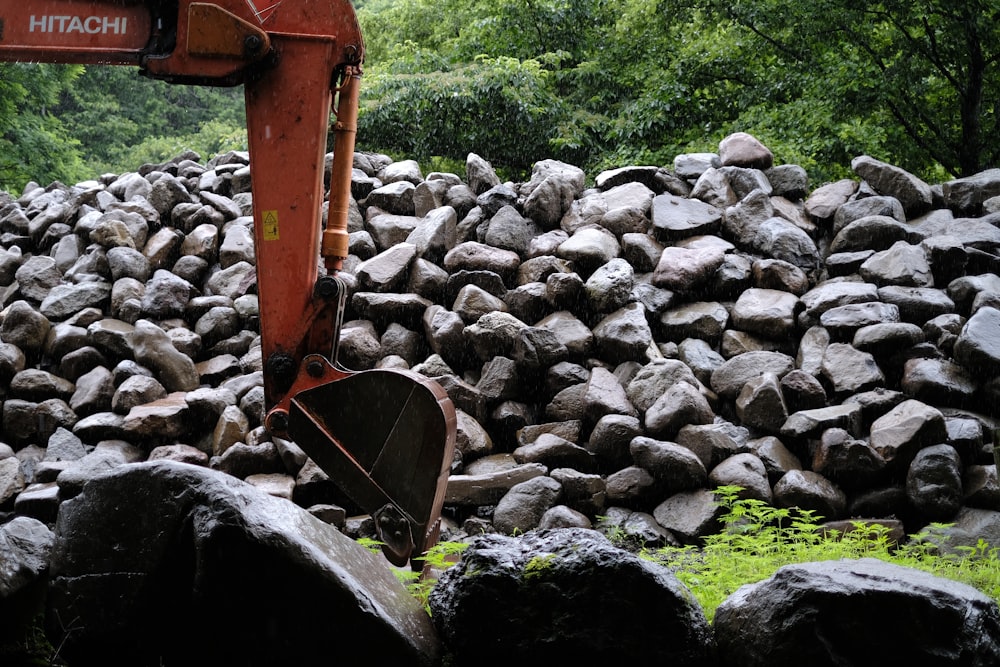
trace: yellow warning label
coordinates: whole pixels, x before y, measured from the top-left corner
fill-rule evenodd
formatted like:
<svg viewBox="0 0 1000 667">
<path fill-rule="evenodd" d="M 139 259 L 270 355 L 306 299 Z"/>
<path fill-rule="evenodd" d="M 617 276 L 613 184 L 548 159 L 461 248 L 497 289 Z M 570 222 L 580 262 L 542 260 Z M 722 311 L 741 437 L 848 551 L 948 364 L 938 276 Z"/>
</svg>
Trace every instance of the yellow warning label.
<svg viewBox="0 0 1000 667">
<path fill-rule="evenodd" d="M 264 240 L 279 240 L 278 210 L 266 210 L 262 212 L 262 235 Z"/>
</svg>

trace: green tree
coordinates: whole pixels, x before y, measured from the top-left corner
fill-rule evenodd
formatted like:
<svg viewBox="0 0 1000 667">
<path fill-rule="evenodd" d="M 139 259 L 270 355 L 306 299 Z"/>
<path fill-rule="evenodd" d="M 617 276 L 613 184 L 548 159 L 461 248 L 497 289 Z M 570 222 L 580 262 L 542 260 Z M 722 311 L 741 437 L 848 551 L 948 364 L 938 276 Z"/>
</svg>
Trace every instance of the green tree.
<svg viewBox="0 0 1000 667">
<path fill-rule="evenodd" d="M 66 91 L 56 111 L 67 127 L 80 142 L 82 158 L 92 172 L 120 172 L 134 169 L 143 163 L 163 161 L 189 149 L 196 151 L 206 158 L 225 150 L 246 148 L 245 115 L 241 88 L 221 88 L 175 85 L 140 77 L 136 68 L 88 66 L 72 88 Z"/>
<path fill-rule="evenodd" d="M 77 180 L 83 174 L 83 166 L 78 153 L 79 142 L 73 138 L 61 121 L 52 111 L 62 93 L 69 88 L 82 71 L 79 66 L 31 65 L 17 63 L 0 63 L 0 188 L 18 192 L 30 180 L 47 183 L 57 180 Z"/>
<path fill-rule="evenodd" d="M 741 25 L 798 80 L 792 91 L 810 100 L 811 114 L 826 113 L 843 128 L 881 129 L 888 155 L 914 171 L 933 172 L 936 164 L 952 175 L 969 175 L 997 163 L 1000 152 L 996 106 L 1000 92 L 1000 2 L 996 0 L 880 0 L 869 4 L 852 0 L 821 0 L 809 4 L 791 0 L 708 0 L 713 11 Z"/>
</svg>

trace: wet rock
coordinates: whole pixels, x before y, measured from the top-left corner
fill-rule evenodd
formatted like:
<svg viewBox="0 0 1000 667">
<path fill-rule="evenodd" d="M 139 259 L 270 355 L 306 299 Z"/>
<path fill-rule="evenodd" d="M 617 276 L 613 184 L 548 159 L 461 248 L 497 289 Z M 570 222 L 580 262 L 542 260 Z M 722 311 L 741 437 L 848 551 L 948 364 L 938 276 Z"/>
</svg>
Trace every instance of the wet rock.
<svg viewBox="0 0 1000 667">
<path fill-rule="evenodd" d="M 538 476 L 515 485 L 499 501 L 494 512 L 493 524 L 498 531 L 509 535 L 516 531 L 525 532 L 537 527 L 546 511 L 558 503 L 561 493 L 561 485 L 550 476 Z"/>
<path fill-rule="evenodd" d="M 599 351 L 614 364 L 630 360 L 645 361 L 646 351 L 653 341 L 652 331 L 646 319 L 644 310 L 640 304 L 631 303 L 602 319 L 593 329 L 594 340 Z"/>
<path fill-rule="evenodd" d="M 3 342 L 17 347 L 23 352 L 31 354 L 40 350 L 51 328 L 51 324 L 45 316 L 34 309 L 27 301 L 20 300 L 12 303 L 6 309 L 0 329 L 0 336 Z"/>
<path fill-rule="evenodd" d="M 651 281 L 656 286 L 687 294 L 696 293 L 711 279 L 724 261 L 724 253 L 716 248 L 692 249 L 671 246 L 663 249 Z"/>
<path fill-rule="evenodd" d="M 687 383 L 682 382 L 672 386 L 646 410 L 644 424 L 650 436 L 661 439 L 673 437 L 684 426 L 690 424 L 711 424 L 715 416 L 706 398 L 694 387 Z"/>
<path fill-rule="evenodd" d="M 771 168 L 773 161 L 773 155 L 767 147 L 752 135 L 742 132 L 736 132 L 725 137 L 719 144 L 719 155 L 720 163 L 724 166 L 737 166 L 765 170 Z"/>
<path fill-rule="evenodd" d="M 765 374 L 749 380 L 745 383 L 736 399 L 736 413 L 743 425 L 766 433 L 778 433 L 787 418 L 788 414 L 778 377 L 772 373 Z"/>
<path fill-rule="evenodd" d="M 80 661 L 99 655 L 111 627 L 122 633 L 116 643 L 120 653 L 141 661 L 145 655 L 171 655 L 170 661 L 205 657 L 203 642 L 184 643 L 175 636 L 161 642 L 163 624 L 186 618 L 197 628 L 203 621 L 175 612 L 190 602 L 186 596 L 159 595 L 156 604 L 138 614 L 134 605 L 119 605 L 121 588 L 108 583 L 121 580 L 124 571 L 132 585 L 182 590 L 153 580 L 175 561 L 174 546 L 141 530 L 150 520 L 139 518 L 147 509 L 155 508 L 158 525 L 186 523 L 197 527 L 186 548 L 198 553 L 209 544 L 214 545 L 198 559 L 201 580 L 210 577 L 215 583 L 199 593 L 198 610 L 232 620 L 239 611 L 259 607 L 259 625 L 248 629 L 245 619 L 222 628 L 229 640 L 211 660 L 236 659 L 259 664 L 287 657 L 308 663 L 318 659 L 314 643 L 282 642 L 280 647 L 265 637 L 277 626 L 278 636 L 293 637 L 292 627 L 318 634 L 326 632 L 321 616 L 284 611 L 267 621 L 262 618 L 272 606 L 266 599 L 295 590 L 306 596 L 296 607 L 301 610 L 315 608 L 309 597 L 317 590 L 340 590 L 335 595 L 379 600 L 374 609 L 352 604 L 339 606 L 343 621 L 365 633 L 377 633 L 384 651 L 398 660 L 421 662 L 437 658 L 433 632 L 425 615 L 374 556 L 293 505 L 202 468 L 164 461 L 126 469 L 118 474 L 105 477 L 60 514 L 60 537 L 53 550 L 56 587 L 51 595 L 53 604 L 77 617 L 87 617 L 88 633 L 75 633 L 64 647 Z M 263 567 L 252 597 L 241 596 L 237 579 L 227 581 L 224 557 L 213 567 L 210 560 L 233 549 L 243 554 L 246 566 L 266 543 L 267 558 L 299 563 L 277 571 Z M 122 496 L 121 485 L 145 490 L 146 502 L 108 504 L 108 500 Z M 277 553 L 297 553 L 304 549 L 338 556 L 303 562 Z M 90 535 L 116 534 L 114 539 L 73 540 L 82 531 Z M 135 528 L 126 535 L 120 532 L 121 524 Z M 114 555 L 103 547 L 116 544 Z"/>
<path fill-rule="evenodd" d="M 711 378 L 711 386 L 714 391 L 721 396 L 732 398 L 736 397 L 748 381 L 765 373 L 772 373 L 779 378 L 791 371 L 794 367 L 794 360 L 787 355 L 776 352 L 759 351 L 742 354 L 726 361 L 713 372 Z"/>
<path fill-rule="evenodd" d="M 160 327 L 146 320 L 141 320 L 136 323 L 131 336 L 131 346 L 137 362 L 156 370 L 162 384 L 169 391 L 189 391 L 198 387 L 200 378 L 191 358 L 177 351 L 167 334 Z"/>
<path fill-rule="evenodd" d="M 843 491 L 831 481 L 816 472 L 804 470 L 790 470 L 773 487 L 774 503 L 780 507 L 795 507 L 806 510 L 812 510 L 818 516 L 828 520 L 842 518 L 846 509 L 847 499 Z"/>
<path fill-rule="evenodd" d="M 874 421 L 871 426 L 870 435 L 870 442 L 872 446 L 890 466 L 896 469 L 908 468 L 919 450 L 929 446 L 944 443 L 947 435 L 944 418 L 938 409 L 916 400 L 911 399 L 902 402 Z"/>
<path fill-rule="evenodd" d="M 529 663 L 569 660 L 583 664 L 595 664 L 611 659 L 665 662 L 678 665 L 698 665 L 708 658 L 710 642 L 708 626 L 687 591 L 664 569 L 614 547 L 596 531 L 570 528 L 535 532 L 517 540 L 495 535 L 481 536 L 463 555 L 461 562 L 445 573 L 431 596 L 432 613 L 445 644 L 461 664 L 471 663 L 484 645 L 499 643 L 509 648 L 513 660 Z M 671 642 L 654 641 L 638 629 L 651 622 L 673 638 Z M 560 593 L 568 584 L 577 592 L 571 601 Z M 487 618 L 471 611 L 487 609 Z M 515 589 L 522 592 L 514 597 L 505 592 Z M 628 604 L 617 604 L 614 600 L 629 600 Z M 483 576 L 468 576 L 473 571 Z"/>
<path fill-rule="evenodd" d="M 669 308 L 660 315 L 658 327 L 664 338 L 673 341 L 680 341 L 690 338 L 704 339 L 711 344 L 715 344 L 721 337 L 729 320 L 729 313 L 725 306 L 718 302 L 695 302 Z"/>
<path fill-rule="evenodd" d="M 705 488 L 697 490 L 681 492 L 673 495 L 657 505 L 653 513 L 657 523 L 675 536 L 684 544 L 698 544 L 701 538 L 709 534 L 718 528 L 721 509 L 715 494 Z"/>
<path fill-rule="evenodd" d="M 714 206 L 695 199 L 680 197 L 670 194 L 662 194 L 652 200 L 652 223 L 656 237 L 663 242 L 703 234 L 714 234 L 719 228 L 722 218 L 722 212 Z"/>
<path fill-rule="evenodd" d="M 923 212 L 932 206 L 933 198 L 930 186 L 916 177 L 902 169 L 885 163 L 868 156 L 860 156 L 852 159 L 851 168 L 877 191 L 882 194 L 891 196 L 899 200 L 908 215 L 915 215 Z"/>
<path fill-rule="evenodd" d="M 963 327 L 955 342 L 954 351 L 955 359 L 969 370 L 978 374 L 995 374 L 1000 368 L 1000 310 L 990 307 L 984 307 L 975 312 Z"/>
<path fill-rule="evenodd" d="M 813 453 L 812 462 L 812 470 L 845 488 L 853 489 L 870 485 L 880 478 L 885 467 L 885 461 L 873 447 L 866 441 L 854 438 L 847 430 L 840 428 L 829 428 L 823 432 L 818 446 Z"/>
<path fill-rule="evenodd" d="M 835 665 L 831 655 L 855 664 L 897 660 L 910 664 L 958 664 L 966 659 L 979 664 L 989 664 L 999 658 L 997 639 L 1000 629 L 996 604 L 971 587 L 908 568 L 871 559 L 817 562 L 783 567 L 770 579 L 742 588 L 718 607 L 714 625 L 722 664 L 749 667 L 793 663 L 804 660 L 817 665 Z M 891 651 L 881 648 L 880 640 L 887 632 L 901 639 Z M 845 610 L 845 615 L 832 619 L 820 611 L 834 607 Z M 899 607 L 911 610 L 904 622 L 891 611 Z M 816 631 L 828 639 L 822 643 L 814 641 Z"/>
<path fill-rule="evenodd" d="M 703 488 L 707 480 L 706 470 L 700 459 L 689 449 L 675 443 L 657 440 L 643 436 L 636 436 L 629 444 L 629 451 L 636 465 L 647 471 L 657 481 L 657 489 L 660 493 L 669 494 Z"/>
<path fill-rule="evenodd" d="M 924 448 L 918 451 L 907 472 L 906 481 L 907 497 L 915 508 L 930 521 L 945 522 L 954 518 L 961 506 L 963 497 L 962 474 L 960 457 L 954 448 L 945 443 Z"/>
<path fill-rule="evenodd" d="M 822 374 L 830 383 L 835 393 L 839 394 L 860 392 L 883 385 L 885 380 L 884 374 L 873 356 L 844 343 L 831 343 L 825 350 L 821 367 Z"/>
<path fill-rule="evenodd" d="M 709 473 L 709 480 L 714 487 L 735 486 L 741 487 L 737 497 L 744 499 L 755 499 L 770 504 L 772 500 L 772 492 L 764 462 L 753 453 L 741 453 L 728 458 L 721 462 Z"/>
</svg>

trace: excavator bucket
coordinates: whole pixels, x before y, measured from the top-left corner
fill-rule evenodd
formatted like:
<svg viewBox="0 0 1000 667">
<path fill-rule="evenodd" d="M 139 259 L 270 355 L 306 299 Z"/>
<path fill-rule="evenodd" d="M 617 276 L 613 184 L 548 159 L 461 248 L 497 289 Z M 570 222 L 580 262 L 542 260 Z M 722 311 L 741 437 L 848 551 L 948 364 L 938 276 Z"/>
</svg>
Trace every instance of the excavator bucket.
<svg viewBox="0 0 1000 667">
<path fill-rule="evenodd" d="M 405 371 L 375 370 L 352 373 L 334 367 L 322 355 L 307 357 L 303 380 L 313 386 L 297 391 L 293 385 L 288 406 L 288 434 L 350 499 L 373 516 L 385 556 L 398 567 L 419 556 L 437 541 L 440 514 L 455 445 L 456 411 L 441 386 L 425 377 Z"/>
</svg>

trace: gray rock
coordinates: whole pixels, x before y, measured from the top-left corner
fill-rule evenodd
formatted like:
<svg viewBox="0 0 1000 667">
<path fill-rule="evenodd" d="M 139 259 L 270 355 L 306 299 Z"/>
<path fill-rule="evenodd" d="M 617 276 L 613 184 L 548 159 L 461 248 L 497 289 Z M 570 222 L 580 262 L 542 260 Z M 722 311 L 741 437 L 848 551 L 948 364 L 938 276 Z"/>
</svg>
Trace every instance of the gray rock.
<svg viewBox="0 0 1000 667">
<path fill-rule="evenodd" d="M 516 531 L 523 533 L 536 528 L 545 512 L 559 502 L 561 494 L 561 485 L 550 476 L 538 476 L 515 485 L 500 499 L 494 512 L 493 525 L 501 533 L 512 534 Z"/>
<path fill-rule="evenodd" d="M 587 280 L 584 287 L 588 304 L 592 312 L 610 312 L 624 307 L 630 299 L 634 283 L 634 272 L 632 266 L 625 260 L 621 258 L 616 258 L 595 270 Z"/>
<path fill-rule="evenodd" d="M 473 153 L 469 153 L 466 162 L 466 180 L 475 194 L 480 194 L 501 183 L 492 166 L 488 161 Z"/>
<path fill-rule="evenodd" d="M 841 663 L 874 665 L 899 660 L 904 664 L 956 665 L 961 664 L 988 665 L 1000 660 L 1000 615 L 996 603 L 969 586 L 912 569 L 872 559 L 816 562 L 783 567 L 767 581 L 742 587 L 718 607 L 714 623 L 720 660 L 723 664 L 757 667 L 768 665 L 805 663 L 825 667 Z M 845 611 L 834 618 L 821 611 L 836 607 Z M 889 633 L 898 639 L 890 649 L 882 640 Z M 904 620 L 893 611 L 901 607 L 909 610 Z M 816 633 L 825 638 L 823 642 L 815 641 Z"/>
<path fill-rule="evenodd" d="M 671 241 L 696 235 L 717 233 L 722 219 L 722 212 L 715 207 L 699 200 L 667 194 L 662 194 L 652 199 L 652 222 L 656 238 L 662 241 Z"/>
<path fill-rule="evenodd" d="M 695 490 L 704 487 L 708 479 L 705 467 L 697 456 L 689 449 L 675 443 L 656 440 L 642 435 L 632 439 L 629 445 L 629 451 L 636 465 L 644 469 L 656 480 L 658 489 L 662 493 L 670 495 L 678 492 Z"/>
<path fill-rule="evenodd" d="M 735 398 L 750 379 L 768 373 L 773 373 L 779 378 L 791 371 L 795 365 L 794 360 L 787 355 L 777 352 L 759 351 L 742 354 L 726 361 L 713 372 L 711 378 L 711 387 L 718 395 L 730 398 Z"/>
<path fill-rule="evenodd" d="M 384 185 L 373 190 L 366 199 L 366 204 L 396 215 L 412 216 L 415 212 L 414 201 L 414 194 L 415 186 L 408 181 L 403 180 Z"/>
<path fill-rule="evenodd" d="M 986 200 L 1000 193 L 1000 169 L 988 169 L 974 175 L 949 181 L 942 184 L 942 193 L 946 203 L 951 208 L 971 213 L 976 213 Z"/>
<path fill-rule="evenodd" d="M 702 613 L 685 588 L 665 569 L 614 547 L 596 531 L 577 528 L 538 531 L 517 539 L 494 535 L 481 536 L 464 552 L 461 561 L 444 573 L 429 598 L 433 618 L 446 646 L 460 664 L 472 663 L 485 645 L 503 645 L 511 659 L 527 665 L 566 661 L 576 664 L 602 664 L 611 659 L 689 666 L 702 665 L 711 653 L 710 631 Z M 671 637 L 671 642 L 660 641 L 641 629 L 653 625 Z M 571 588 L 575 593 L 568 597 L 563 592 Z"/>
<path fill-rule="evenodd" d="M 800 300 L 788 292 L 770 289 L 752 288 L 743 292 L 734 305 L 731 313 L 732 323 L 737 328 L 769 338 L 781 339 L 787 337 L 795 331 L 797 313 L 800 308 Z"/>
<path fill-rule="evenodd" d="M 585 473 L 592 472 L 594 466 L 592 454 L 587 450 L 553 433 L 542 433 L 533 442 L 517 447 L 513 452 L 513 457 L 518 464 L 539 463 L 550 469 L 557 468 L 569 468 Z"/>
<path fill-rule="evenodd" d="M 1000 310 L 992 307 L 982 307 L 964 325 L 955 343 L 954 350 L 955 359 L 969 370 L 977 374 L 994 375 L 1000 370 Z"/>
<path fill-rule="evenodd" d="M 887 249 L 897 242 L 918 243 L 923 240 L 924 236 L 917 228 L 884 215 L 871 215 L 856 220 L 846 225 L 831 241 L 829 249 L 831 253 L 851 252 L 869 249 L 878 251 Z"/>
<path fill-rule="evenodd" d="M 873 215 L 878 215 L 890 217 L 902 222 L 906 221 L 905 213 L 899 200 L 891 196 L 871 196 L 851 200 L 846 202 L 836 210 L 833 220 L 833 226 L 832 230 L 835 235 L 848 224 L 861 218 Z"/>
<path fill-rule="evenodd" d="M 795 507 L 805 510 L 811 510 L 819 517 L 826 520 L 836 520 L 844 515 L 847 503 L 846 495 L 837 485 L 818 473 L 806 470 L 790 470 L 773 487 L 774 503 L 780 507 Z"/>
<path fill-rule="evenodd" d="M 672 341 L 682 341 L 689 338 L 697 338 L 705 340 L 714 346 L 721 337 L 729 320 L 729 313 L 725 306 L 718 302 L 694 302 L 669 308 L 660 314 L 659 321 L 659 329 L 665 339 Z"/>
<path fill-rule="evenodd" d="M 531 239 L 542 232 L 532 221 L 519 214 L 515 207 L 508 205 L 500 209 L 488 222 L 483 241 L 490 246 L 515 252 L 522 257 L 526 254 Z"/>
<path fill-rule="evenodd" d="M 878 289 L 878 298 L 899 308 L 899 319 L 921 326 L 926 322 L 939 316 L 955 312 L 955 304 L 943 290 L 926 287 L 904 287 L 896 285 L 885 286 Z"/>
<path fill-rule="evenodd" d="M 952 520 L 961 507 L 963 498 L 962 472 L 960 456 L 952 446 L 945 444 L 940 444 L 924 448 L 917 452 L 907 471 L 906 482 L 907 497 L 914 508 L 930 521 L 943 522 Z"/>
<path fill-rule="evenodd" d="M 923 246 L 910 244 L 905 241 L 897 241 L 889 249 L 876 252 L 861 264 L 859 274 L 867 281 L 880 286 L 893 285 L 908 287 L 933 287 L 934 279 L 929 261 Z"/>
<path fill-rule="evenodd" d="M 636 409 L 629 401 L 624 388 L 610 371 L 600 367 L 596 367 L 592 371 L 587 382 L 583 398 L 585 415 L 591 422 L 595 422 L 606 415 L 611 414 L 620 414 L 630 416 L 637 416 Z"/>
<path fill-rule="evenodd" d="M 823 377 L 828 380 L 835 394 L 855 393 L 865 391 L 883 385 L 885 381 L 884 374 L 873 356 L 844 343 L 832 343 L 825 349 L 821 369 Z"/>
<path fill-rule="evenodd" d="M 556 252 L 557 256 L 566 260 L 575 262 L 585 269 L 593 270 L 620 255 L 621 249 L 619 242 L 609 231 L 597 226 L 587 226 L 581 228 L 571 235 L 569 239 L 560 244 Z"/>
<path fill-rule="evenodd" d="M 877 191 L 882 194 L 892 196 L 899 200 L 907 214 L 912 216 L 923 212 L 929 208 L 934 200 L 930 186 L 915 176 L 898 167 L 885 163 L 868 156 L 859 156 L 852 159 L 851 168 Z"/>
<path fill-rule="evenodd" d="M 866 441 L 854 438 L 846 429 L 834 427 L 823 431 L 820 441 L 813 454 L 812 463 L 812 470 L 845 488 L 854 489 L 869 485 L 879 480 L 886 465 L 880 454 Z"/>
<path fill-rule="evenodd" d="M 887 412 L 872 423 L 870 431 L 870 441 L 873 448 L 895 469 L 907 468 L 913 460 L 919 450 L 929 446 L 945 442 L 947 436 L 944 418 L 938 409 L 916 400 L 911 399 L 904 401 Z"/>
<path fill-rule="evenodd" d="M 0 327 L 0 337 L 4 343 L 14 345 L 23 352 L 34 353 L 41 349 L 51 327 L 49 320 L 24 300 L 19 300 L 10 304 L 7 308 Z"/>
<path fill-rule="evenodd" d="M 43 610 L 44 589 L 46 584 L 50 557 L 54 536 L 51 530 L 39 520 L 25 516 L 17 516 L 0 526 L 0 559 L 5 565 L 0 571 L 0 598 L 8 625 L 5 629 L 11 635 L 27 627 Z"/>
<path fill-rule="evenodd" d="M 979 388 L 979 384 L 965 367 L 946 359 L 931 359 L 917 358 L 907 360 L 903 368 L 903 372 L 900 382 L 900 388 L 907 396 L 929 404 L 961 408 L 972 404 L 976 399 Z"/>
<path fill-rule="evenodd" d="M 731 486 L 739 486 L 740 490 L 737 495 L 740 499 L 755 499 L 770 504 L 772 500 L 772 492 L 764 462 L 757 455 L 750 453 L 740 453 L 726 459 L 713 468 L 709 476 L 709 480 L 714 487 Z"/>
<path fill-rule="evenodd" d="M 427 616 L 376 557 L 296 506 L 204 468 L 164 461 L 128 467 L 99 479 L 60 512 L 57 542 L 53 546 L 51 606 L 83 621 L 87 631 L 70 633 L 64 645 L 66 655 L 85 662 L 96 658 L 104 651 L 111 632 L 119 654 L 140 662 L 150 656 L 164 656 L 168 660 L 237 660 L 253 665 L 286 659 L 310 664 L 329 652 L 329 646 L 293 639 L 300 630 L 321 637 L 328 631 L 329 616 L 315 613 L 319 600 L 334 595 L 346 601 L 337 606 L 337 622 L 377 641 L 390 659 L 431 665 L 437 658 L 437 646 Z M 239 552 L 245 567 L 257 572 L 253 594 L 246 593 L 225 554 Z M 211 616 L 226 638 L 207 649 L 194 631 Z M 175 570 L 177 548 L 198 555 L 196 570 Z M 182 546 L 165 536 L 178 534 L 180 525 L 192 526 Z M 371 648 L 343 649 L 345 659 L 360 660 Z M 111 500 L 139 489 L 141 502 L 123 503 Z M 301 596 L 291 611 L 275 600 L 286 599 L 292 590 Z M 150 587 L 163 591 L 153 603 L 137 593 Z M 195 577 L 206 586 L 177 585 L 177 577 Z M 190 605 L 192 590 L 197 599 L 195 616 L 179 610 Z M 148 532 L 143 527 L 176 525 L 176 529 Z M 265 565 L 276 558 L 288 565 L 277 570 Z M 163 627 L 176 627 L 179 634 L 163 633 Z M 241 614 L 255 608 L 250 621 Z M 172 584 L 159 578 L 172 573 Z M 133 527 L 122 534 L 121 525 Z M 147 514 L 155 510 L 155 522 Z"/>
<path fill-rule="evenodd" d="M 62 280 L 62 272 L 57 268 L 55 259 L 47 256 L 38 255 L 27 258 L 15 271 L 15 278 L 20 288 L 20 293 L 26 298 L 38 302 L 43 301 L 53 287 L 59 284 Z"/>
<path fill-rule="evenodd" d="M 674 535 L 684 544 L 698 544 L 701 538 L 718 529 L 722 509 L 714 493 L 706 489 L 681 492 L 671 496 L 655 507 L 653 514 L 657 523 Z"/>
<path fill-rule="evenodd" d="M 789 414 L 785 403 L 781 386 L 777 375 L 770 372 L 747 380 L 736 399 L 736 413 L 743 425 L 762 432 L 775 434 L 779 432 Z"/>
<path fill-rule="evenodd" d="M 593 335 L 597 348 L 603 356 L 613 363 L 618 363 L 629 360 L 645 361 L 646 351 L 653 340 L 652 332 L 646 319 L 644 310 L 640 304 L 631 303 L 603 318 L 593 329 Z"/>
<path fill-rule="evenodd" d="M 664 247 L 652 278 L 652 283 L 656 286 L 687 294 L 696 293 L 705 286 L 722 264 L 724 260 L 724 254 L 719 248 L 688 249 L 676 246 Z"/>
<path fill-rule="evenodd" d="M 696 388 L 684 381 L 672 386 L 645 411 L 644 424 L 649 435 L 659 439 L 673 438 L 683 426 L 690 424 L 709 424 L 713 422 L 715 415 L 705 396 Z"/>
<path fill-rule="evenodd" d="M 457 245 L 446 254 L 444 260 L 444 268 L 450 272 L 455 272 L 463 269 L 472 271 L 479 270 L 493 271 L 499 275 L 510 285 L 520 263 L 520 257 L 514 251 L 493 248 L 484 244 L 470 241 Z"/>
<path fill-rule="evenodd" d="M 200 379 L 193 360 L 176 349 L 164 330 L 151 322 L 141 319 L 136 324 L 131 336 L 132 348 L 137 362 L 156 370 L 160 381 L 168 391 L 189 391 L 198 387 Z"/>
</svg>

